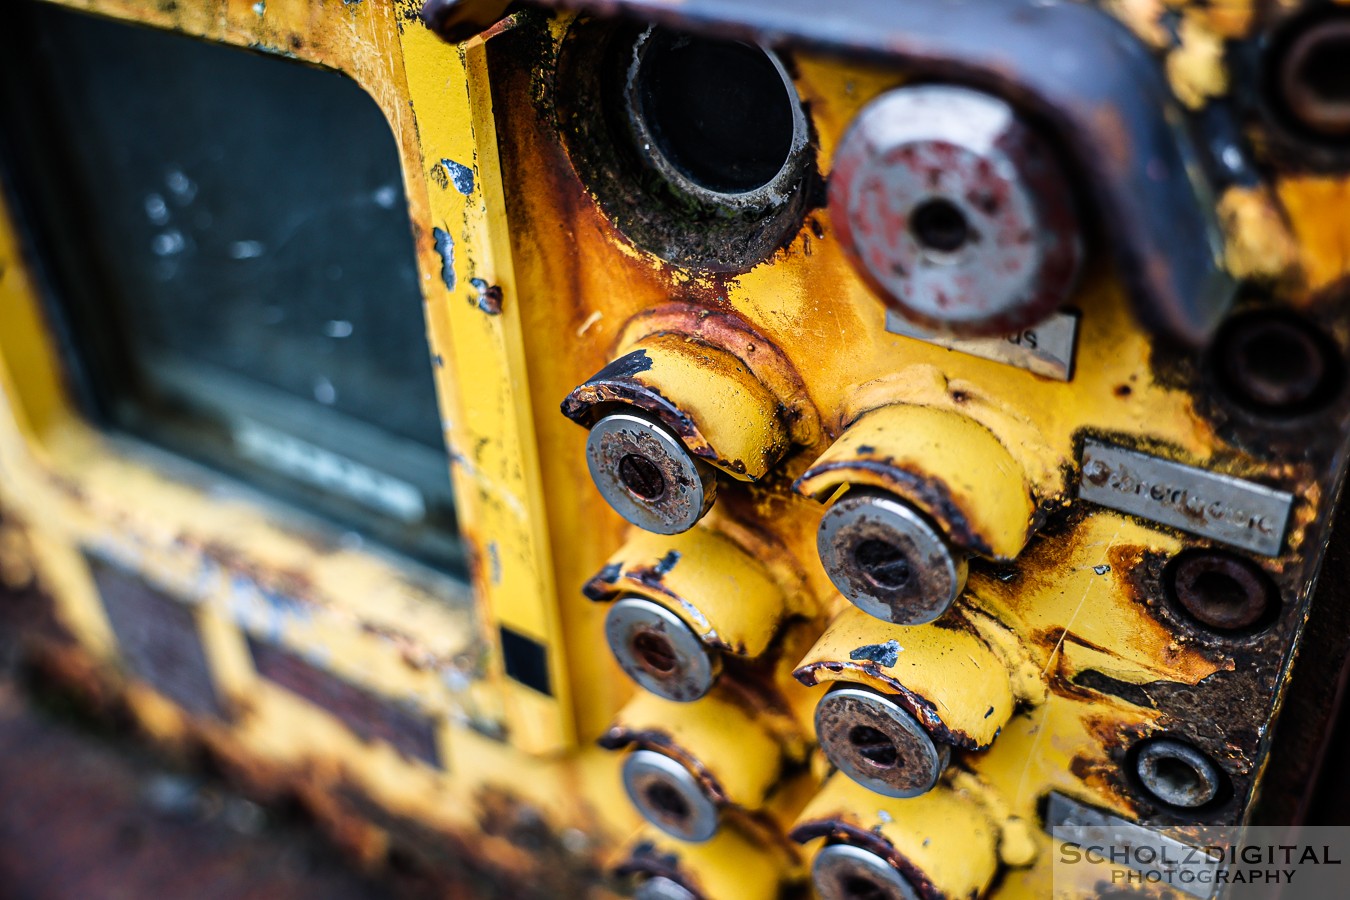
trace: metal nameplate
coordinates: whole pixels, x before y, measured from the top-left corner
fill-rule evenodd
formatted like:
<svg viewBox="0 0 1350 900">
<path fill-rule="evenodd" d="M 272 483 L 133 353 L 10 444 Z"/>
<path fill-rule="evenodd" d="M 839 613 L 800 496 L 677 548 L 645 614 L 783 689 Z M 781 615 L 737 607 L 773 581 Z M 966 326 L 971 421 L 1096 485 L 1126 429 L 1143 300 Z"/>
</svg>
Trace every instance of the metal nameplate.
<svg viewBox="0 0 1350 900">
<path fill-rule="evenodd" d="M 1135 515 L 1246 550 L 1270 556 L 1279 555 L 1294 499 L 1290 493 L 1089 439 L 1083 450 L 1079 497 L 1118 511 Z"/>
<path fill-rule="evenodd" d="M 1172 862 L 1174 868 L 1189 870 L 1193 877 L 1176 878 L 1168 883 L 1193 896 L 1206 900 L 1213 896 L 1215 880 L 1211 874 L 1221 863 L 1202 850 L 1149 827 L 1094 808 L 1057 792 L 1048 795 L 1045 807 L 1044 828 L 1052 837 L 1082 846 L 1085 842 L 1108 848 L 1142 848 L 1153 850 L 1151 854 L 1137 854 L 1140 859 L 1164 859 Z M 1120 856 L 1123 865 L 1137 868 L 1135 854 L 1125 853 Z"/>
<path fill-rule="evenodd" d="M 962 339 L 929 334 L 894 312 L 887 311 L 885 327 L 888 332 L 916 339 L 951 350 L 1019 368 L 1056 380 L 1070 381 L 1073 374 L 1079 318 L 1076 313 L 1058 312 L 1034 326 L 1000 337 Z"/>
</svg>

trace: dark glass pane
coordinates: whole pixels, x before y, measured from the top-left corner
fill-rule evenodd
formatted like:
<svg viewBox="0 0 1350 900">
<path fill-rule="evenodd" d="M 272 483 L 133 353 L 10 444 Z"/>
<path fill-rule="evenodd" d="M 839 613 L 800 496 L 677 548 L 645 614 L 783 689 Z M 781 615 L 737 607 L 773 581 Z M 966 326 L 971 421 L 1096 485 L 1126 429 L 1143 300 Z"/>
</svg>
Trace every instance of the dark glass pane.
<svg viewBox="0 0 1350 900">
<path fill-rule="evenodd" d="M 10 149 L 10 179 L 30 220 L 95 399 L 114 424 L 218 465 L 425 558 L 455 568 L 460 560 L 408 216 L 394 137 L 375 102 L 347 77 L 290 61 L 64 11 L 41 4 L 26 4 L 25 28 L 11 30 L 4 125 Z"/>
</svg>

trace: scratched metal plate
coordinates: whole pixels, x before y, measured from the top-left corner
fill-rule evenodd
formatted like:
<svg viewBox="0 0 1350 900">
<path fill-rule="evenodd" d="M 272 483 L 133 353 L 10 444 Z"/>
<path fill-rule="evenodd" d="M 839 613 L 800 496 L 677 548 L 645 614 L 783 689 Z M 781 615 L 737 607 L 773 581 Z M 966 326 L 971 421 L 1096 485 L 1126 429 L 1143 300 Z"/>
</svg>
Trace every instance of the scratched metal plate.
<svg viewBox="0 0 1350 900">
<path fill-rule="evenodd" d="M 1279 555 L 1293 502 L 1293 495 L 1255 483 L 1096 441 L 1087 441 L 1083 450 L 1080 498 L 1240 548 L 1271 556 Z"/>
<path fill-rule="evenodd" d="M 89 567 L 117 641 L 120 654 L 131 673 L 189 712 L 198 715 L 226 718 L 226 713 L 216 688 L 199 632 L 196 615 L 192 609 L 154 588 L 141 579 L 97 557 L 86 556 Z"/>
<path fill-rule="evenodd" d="M 379 740 L 389 744 L 405 756 L 423 761 L 437 768 L 443 768 L 436 735 L 436 722 L 423 713 L 352 684 L 312 664 L 287 648 L 260 640 L 250 635 L 246 640 L 257 672 L 264 678 L 323 709 L 341 721 L 355 734 L 365 741 Z"/>
</svg>

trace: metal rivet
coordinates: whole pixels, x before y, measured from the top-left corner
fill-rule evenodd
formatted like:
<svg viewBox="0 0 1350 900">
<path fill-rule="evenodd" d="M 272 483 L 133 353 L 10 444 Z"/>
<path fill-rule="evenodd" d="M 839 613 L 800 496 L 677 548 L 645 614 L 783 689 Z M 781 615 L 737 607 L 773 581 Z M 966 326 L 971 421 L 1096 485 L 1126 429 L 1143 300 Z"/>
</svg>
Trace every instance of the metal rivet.
<svg viewBox="0 0 1350 900">
<path fill-rule="evenodd" d="M 938 529 L 912 507 L 887 493 L 854 488 L 825 512 L 818 531 L 818 551 L 827 575 L 845 597 L 869 615 L 896 624 L 918 625 L 936 620 L 953 604 L 964 588 L 967 572 L 966 560 L 954 552 Z"/>
<path fill-rule="evenodd" d="M 1253 563 L 1227 552 L 1216 550 L 1196 550 L 1181 554 L 1168 565 L 1165 575 L 1167 591 L 1185 611 L 1202 624 L 1219 631 L 1236 631 L 1253 627 L 1265 620 L 1274 603 L 1277 592 L 1268 575 Z"/>
<path fill-rule="evenodd" d="M 918 900 L 919 895 L 903 875 L 883 859 L 870 851 L 849 844 L 833 844 L 818 851 L 812 866 L 812 881 L 820 900 Z"/>
<path fill-rule="evenodd" d="M 838 685 L 828 692 L 817 705 L 815 723 L 817 738 L 822 750 L 833 765 L 844 775 L 875 792 L 890 797 L 902 798 L 918 796 L 933 788 L 949 762 L 951 748 L 935 741 L 910 713 L 893 700 L 878 692 L 854 685 Z"/>
<path fill-rule="evenodd" d="M 650 600 L 636 597 L 624 597 L 613 603 L 606 617 L 605 634 L 610 647 L 621 668 L 644 689 L 667 699 L 682 702 L 693 701 L 705 695 L 713 685 L 720 669 L 720 656 L 700 640 L 684 621 L 669 610 Z"/>
<path fill-rule="evenodd" d="M 705 842 L 717 832 L 719 811 L 700 783 L 684 766 L 667 756 L 650 750 L 637 750 L 626 756 L 622 769 L 623 782 L 631 802 L 648 822 L 675 838 L 691 842 Z"/>
<path fill-rule="evenodd" d="M 1158 801 L 1171 806 L 1191 809 L 1207 805 L 1218 797 L 1225 783 L 1224 777 L 1214 762 L 1202 752 L 1188 744 L 1168 737 L 1147 740 L 1137 751 L 1135 766 L 1136 772 L 1145 789 Z"/>
<path fill-rule="evenodd" d="M 632 414 L 614 413 L 601 419 L 591 428 L 587 444 L 588 467 L 594 483 L 608 504 L 629 522 L 645 530 L 660 534 L 676 534 L 690 529 L 711 507 L 716 491 L 716 474 L 714 469 L 691 455 L 679 440 L 663 426 Z"/>
<path fill-rule="evenodd" d="M 640 883 L 634 894 L 634 900 L 699 900 L 695 894 L 673 880 L 664 876 L 655 876 L 646 879 Z"/>
<path fill-rule="evenodd" d="M 922 326 L 962 334 L 1002 334 L 1043 319 L 1069 298 L 1081 262 L 1081 240 L 1070 187 L 1052 152 L 1003 100 L 970 89 L 947 85 L 924 85 L 891 90 L 869 103 L 857 116 L 838 147 L 829 189 L 829 208 L 844 246 L 860 271 L 894 310 Z"/>
</svg>

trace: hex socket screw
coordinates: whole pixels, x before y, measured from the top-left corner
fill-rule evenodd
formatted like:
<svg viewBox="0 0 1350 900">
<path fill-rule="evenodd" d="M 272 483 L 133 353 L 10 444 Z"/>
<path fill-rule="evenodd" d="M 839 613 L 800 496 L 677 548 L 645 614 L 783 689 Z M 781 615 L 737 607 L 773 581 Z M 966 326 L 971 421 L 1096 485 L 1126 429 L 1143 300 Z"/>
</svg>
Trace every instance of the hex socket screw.
<svg viewBox="0 0 1350 900">
<path fill-rule="evenodd" d="M 1146 791 L 1156 800 L 1169 806 L 1186 809 L 1200 808 L 1210 804 L 1219 798 L 1227 782 L 1225 777 L 1215 762 L 1202 752 L 1189 744 L 1172 738 L 1153 738 L 1145 741 L 1137 748 L 1134 765 L 1135 773 Z"/>
<path fill-rule="evenodd" d="M 694 457 L 666 427 L 643 417 L 626 412 L 607 415 L 591 426 L 587 442 L 587 462 L 592 479 L 605 501 L 625 519 L 640 528 L 657 534 L 677 534 L 688 530 L 710 509 L 716 494 L 716 471 L 706 463 Z"/>
<path fill-rule="evenodd" d="M 643 688 L 663 698 L 679 702 L 689 702 L 701 698 L 712 688 L 720 671 L 720 655 L 700 639 L 685 622 L 668 609 L 648 599 L 637 597 L 623 597 L 613 603 L 606 616 L 605 633 L 610 648 L 623 671 Z"/>
<path fill-rule="evenodd" d="M 854 265 L 889 307 L 917 324 L 936 330 L 971 335 L 1003 334 L 1038 321 L 1066 302 L 1076 281 L 1082 255 L 1082 242 L 1070 184 L 1049 146 L 1003 100 L 962 86 L 930 84 L 892 89 L 872 101 L 859 112 L 836 150 L 828 197 L 831 218 Z"/>
<path fill-rule="evenodd" d="M 624 760 L 622 768 L 623 783 L 630 800 L 642 816 L 650 823 L 667 834 L 680 840 L 697 843 L 711 839 L 718 829 L 720 810 L 691 772 L 674 759 L 654 751 L 642 749 L 631 752 Z"/>
<path fill-rule="evenodd" d="M 935 621 L 952 605 L 964 589 L 968 568 L 965 556 L 957 553 L 936 526 L 909 504 L 885 492 L 855 487 L 826 511 L 820 523 L 817 544 L 822 565 L 834 585 L 853 604 L 871 616 L 894 624 L 917 625 Z"/>
<path fill-rule="evenodd" d="M 846 777 L 883 796 L 898 798 L 914 797 L 927 792 L 935 786 L 950 760 L 950 746 L 934 740 L 912 714 L 887 695 L 858 685 L 839 684 L 824 695 L 816 707 L 815 726 L 818 742 L 829 761 Z"/>
<path fill-rule="evenodd" d="M 812 883 L 820 900 L 911 900 L 919 900 L 919 895 L 905 877 L 886 861 L 874 853 L 850 844 L 832 844 L 818 851 L 812 865 Z"/>
</svg>

